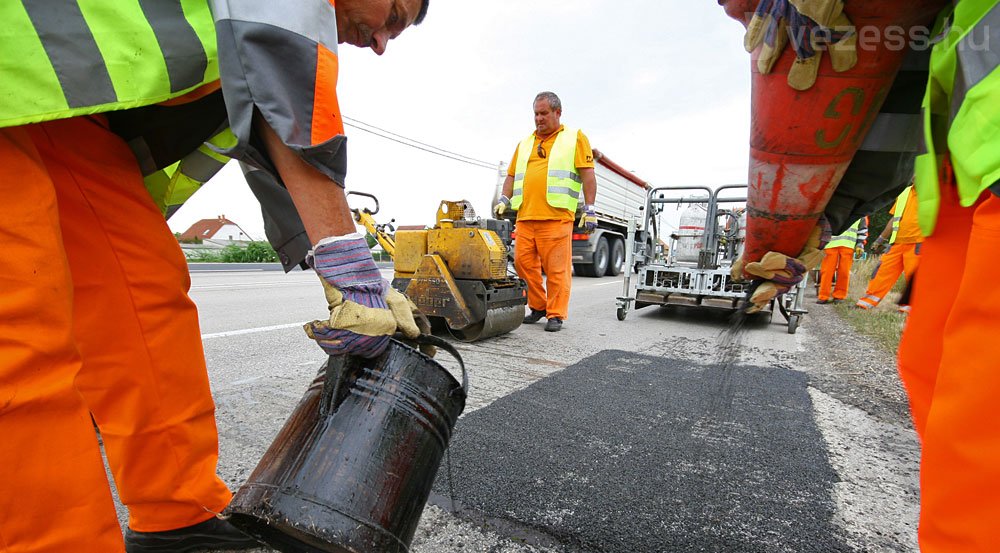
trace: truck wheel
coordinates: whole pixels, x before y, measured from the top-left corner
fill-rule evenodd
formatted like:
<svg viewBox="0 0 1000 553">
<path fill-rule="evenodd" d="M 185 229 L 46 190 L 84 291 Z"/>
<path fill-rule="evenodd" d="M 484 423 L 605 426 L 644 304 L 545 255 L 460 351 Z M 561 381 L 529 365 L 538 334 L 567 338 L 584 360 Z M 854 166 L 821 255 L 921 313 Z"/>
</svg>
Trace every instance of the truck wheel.
<svg viewBox="0 0 1000 553">
<path fill-rule="evenodd" d="M 624 241 L 617 239 L 611 240 L 610 251 L 611 251 L 610 260 L 606 272 L 607 276 L 617 276 L 624 271 L 625 252 Z"/>
<path fill-rule="evenodd" d="M 593 254 L 593 262 L 590 264 L 574 264 L 577 274 L 589 277 L 599 277 L 603 276 L 607 270 L 609 261 L 609 248 L 607 239 L 602 236 L 598 241 Z"/>
</svg>

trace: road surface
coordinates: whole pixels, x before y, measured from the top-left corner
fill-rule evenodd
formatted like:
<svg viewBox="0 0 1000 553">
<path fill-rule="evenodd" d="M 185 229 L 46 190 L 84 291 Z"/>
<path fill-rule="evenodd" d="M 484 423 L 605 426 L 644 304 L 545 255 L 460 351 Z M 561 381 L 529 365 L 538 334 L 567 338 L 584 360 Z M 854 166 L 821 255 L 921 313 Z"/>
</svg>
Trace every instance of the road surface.
<svg viewBox="0 0 1000 553">
<path fill-rule="evenodd" d="M 883 359 L 863 367 L 837 353 L 844 347 L 871 348 L 847 331 L 829 308 L 816 306 L 792 336 L 780 322 L 755 321 L 733 332 L 727 313 L 651 306 L 631 313 L 623 323 L 615 317 L 615 297 L 621 293 L 621 278 L 574 278 L 570 314 L 561 333 L 543 332 L 544 321 L 480 343 L 457 345 L 471 373 L 471 393 L 450 447 L 452 482 L 443 466 L 412 546 L 416 553 L 500 552 L 773 551 L 915 551 L 918 449 L 888 353 L 870 350 Z M 315 275 L 306 272 L 193 270 L 191 296 L 198 304 L 220 435 L 220 474 L 235 490 L 248 476 L 325 358 L 320 349 L 305 338 L 300 325 L 325 313 L 325 300 Z"/>
</svg>

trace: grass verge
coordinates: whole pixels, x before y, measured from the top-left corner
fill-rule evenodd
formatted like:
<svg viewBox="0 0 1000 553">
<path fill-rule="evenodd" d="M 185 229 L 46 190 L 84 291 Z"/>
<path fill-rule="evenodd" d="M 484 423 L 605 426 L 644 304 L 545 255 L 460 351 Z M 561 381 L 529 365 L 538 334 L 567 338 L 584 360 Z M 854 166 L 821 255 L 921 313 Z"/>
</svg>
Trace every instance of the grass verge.
<svg viewBox="0 0 1000 553">
<path fill-rule="evenodd" d="M 837 313 L 861 334 L 868 336 L 892 353 L 896 354 L 907 316 L 899 312 L 897 302 L 905 286 L 902 276 L 893 288 L 876 308 L 868 310 L 857 309 L 853 306 L 864 293 L 879 260 L 872 258 L 855 261 L 852 268 L 847 300 L 834 306 Z"/>
</svg>

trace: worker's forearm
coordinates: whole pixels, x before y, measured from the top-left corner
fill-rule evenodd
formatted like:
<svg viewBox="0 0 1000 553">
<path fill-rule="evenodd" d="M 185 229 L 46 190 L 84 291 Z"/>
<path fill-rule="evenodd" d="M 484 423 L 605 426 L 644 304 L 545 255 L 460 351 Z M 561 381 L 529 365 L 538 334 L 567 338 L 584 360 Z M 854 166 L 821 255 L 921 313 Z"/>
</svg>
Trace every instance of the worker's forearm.
<svg viewBox="0 0 1000 553">
<path fill-rule="evenodd" d="M 596 191 L 597 187 L 595 174 L 593 169 L 583 169 L 581 172 L 585 205 L 593 205 L 596 200 Z"/>
<path fill-rule="evenodd" d="M 262 118 L 256 116 L 254 120 L 255 128 L 263 138 L 269 155 L 286 187 L 301 218 L 310 241 L 314 244 L 325 237 L 346 235 L 356 231 L 355 224 L 346 199 L 344 189 L 300 158 L 282 142 L 278 136 Z"/>
<path fill-rule="evenodd" d="M 508 198 L 512 197 L 513 191 L 513 185 L 514 179 L 511 175 L 507 175 L 502 186 L 502 195 Z"/>
</svg>

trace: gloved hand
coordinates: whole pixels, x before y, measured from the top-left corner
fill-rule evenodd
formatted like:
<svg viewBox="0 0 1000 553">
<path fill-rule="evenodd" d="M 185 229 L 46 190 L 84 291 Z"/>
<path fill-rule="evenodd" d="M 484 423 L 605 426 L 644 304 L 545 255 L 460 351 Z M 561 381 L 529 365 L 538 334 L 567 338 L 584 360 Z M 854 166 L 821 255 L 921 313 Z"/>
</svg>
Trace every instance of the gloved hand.
<svg viewBox="0 0 1000 553">
<path fill-rule="evenodd" d="M 497 204 L 494 206 L 493 211 L 495 218 L 500 219 L 503 215 L 507 209 L 511 208 L 511 203 L 509 198 L 505 195 L 501 195 Z"/>
<path fill-rule="evenodd" d="M 788 73 L 788 85 L 797 90 L 807 90 L 815 83 L 823 50 L 829 50 L 833 69 L 839 73 L 854 67 L 857 61 L 856 44 L 857 38 L 854 26 L 843 12 L 844 0 L 761 0 L 748 26 L 744 41 L 745 49 L 750 53 L 763 43 L 763 48 L 758 59 L 758 70 L 763 74 L 770 73 L 790 39 L 797 58 Z"/>
<path fill-rule="evenodd" d="M 857 245 L 854 251 L 854 255 L 857 259 L 858 258 L 862 257 L 864 254 L 864 250 L 863 246 Z"/>
<path fill-rule="evenodd" d="M 587 204 L 585 208 L 584 212 L 580 219 L 579 227 L 584 228 L 589 232 L 591 232 L 597 228 L 597 223 L 598 223 L 594 205 Z"/>
<path fill-rule="evenodd" d="M 774 298 L 788 291 L 802 280 L 805 274 L 819 265 L 824 256 L 823 248 L 830 238 L 829 224 L 822 218 L 812 232 L 799 257 L 792 258 L 778 252 L 771 251 L 765 254 L 760 261 L 744 264 L 740 259 L 731 267 L 734 277 L 738 274 L 746 273 L 765 280 L 754 291 L 749 299 L 750 307 L 746 309 L 746 313 L 751 314 L 761 310 Z"/>
<path fill-rule="evenodd" d="M 873 253 L 880 254 L 884 253 L 888 248 L 885 239 L 881 236 L 879 236 L 872 245 L 872 249 Z"/>
<path fill-rule="evenodd" d="M 365 357 L 376 357 L 388 347 L 389 339 L 397 330 L 410 339 L 420 334 L 414 315 L 415 307 L 405 296 L 391 288 L 381 276 L 364 239 L 358 233 L 340 237 L 333 237 L 322 240 L 314 247 L 307 260 L 320 276 L 330 309 L 330 320 L 307 323 L 304 327 L 307 335 L 315 340 L 329 356 L 349 354 Z"/>
</svg>

